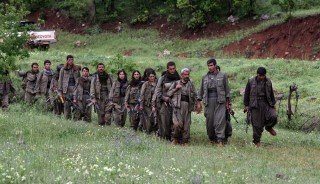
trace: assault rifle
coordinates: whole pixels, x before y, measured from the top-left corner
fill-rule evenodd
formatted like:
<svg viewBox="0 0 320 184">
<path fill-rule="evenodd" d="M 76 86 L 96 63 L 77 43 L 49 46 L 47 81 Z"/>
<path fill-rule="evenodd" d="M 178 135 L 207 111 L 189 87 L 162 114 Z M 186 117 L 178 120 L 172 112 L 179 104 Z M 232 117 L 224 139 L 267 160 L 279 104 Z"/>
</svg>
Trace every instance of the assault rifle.
<svg viewBox="0 0 320 184">
<path fill-rule="evenodd" d="M 252 119 L 251 110 L 249 109 L 244 111 L 246 114 L 247 112 L 246 121 L 246 134 L 248 131 L 249 126 L 252 122 Z"/>
<path fill-rule="evenodd" d="M 236 122 L 237 123 L 239 123 L 236 117 L 235 116 L 235 112 L 231 109 L 228 110 L 227 108 L 226 113 L 226 119 L 227 121 L 231 121 L 231 115 Z"/>
<path fill-rule="evenodd" d="M 65 101 L 69 102 L 71 105 L 72 110 L 73 108 L 73 113 L 76 109 L 77 110 L 82 114 L 80 115 L 84 115 L 85 114 L 84 109 L 80 107 L 77 103 L 74 103 L 72 99 L 69 97 L 64 97 Z"/>
<path fill-rule="evenodd" d="M 95 113 L 96 112 L 100 110 L 100 109 L 99 105 L 95 102 L 91 101 L 93 100 L 88 100 L 90 103 L 86 106 L 88 107 L 93 106 L 94 108 Z"/>
</svg>

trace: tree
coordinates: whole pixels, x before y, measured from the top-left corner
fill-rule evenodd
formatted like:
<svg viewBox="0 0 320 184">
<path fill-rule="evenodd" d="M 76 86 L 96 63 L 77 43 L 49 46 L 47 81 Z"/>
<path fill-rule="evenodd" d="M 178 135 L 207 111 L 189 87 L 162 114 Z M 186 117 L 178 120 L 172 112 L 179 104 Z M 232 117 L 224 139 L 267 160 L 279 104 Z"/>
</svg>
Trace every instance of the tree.
<svg viewBox="0 0 320 184">
<path fill-rule="evenodd" d="M 29 56 L 28 50 L 25 46 L 28 39 L 28 35 L 26 31 L 26 27 L 20 27 L 20 22 L 27 13 L 24 7 L 23 1 L 17 0 L 8 0 L 0 4 L 0 74 L 7 70 L 8 71 L 12 70 L 16 68 L 15 61 L 16 63 L 17 58 L 23 58 Z"/>
</svg>

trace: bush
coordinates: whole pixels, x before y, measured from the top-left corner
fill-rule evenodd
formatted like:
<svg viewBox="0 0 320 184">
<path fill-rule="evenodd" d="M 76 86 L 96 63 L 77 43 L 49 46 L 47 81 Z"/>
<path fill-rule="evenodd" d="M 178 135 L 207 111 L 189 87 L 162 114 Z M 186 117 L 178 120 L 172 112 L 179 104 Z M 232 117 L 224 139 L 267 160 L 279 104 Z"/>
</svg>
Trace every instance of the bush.
<svg viewBox="0 0 320 184">
<path fill-rule="evenodd" d="M 110 72 L 114 74 L 116 74 L 119 69 L 123 69 L 128 73 L 130 73 L 137 68 L 136 64 L 132 61 L 131 61 L 124 57 L 119 53 L 117 55 L 112 58 L 111 59 L 108 63 L 108 67 L 110 68 Z"/>
</svg>

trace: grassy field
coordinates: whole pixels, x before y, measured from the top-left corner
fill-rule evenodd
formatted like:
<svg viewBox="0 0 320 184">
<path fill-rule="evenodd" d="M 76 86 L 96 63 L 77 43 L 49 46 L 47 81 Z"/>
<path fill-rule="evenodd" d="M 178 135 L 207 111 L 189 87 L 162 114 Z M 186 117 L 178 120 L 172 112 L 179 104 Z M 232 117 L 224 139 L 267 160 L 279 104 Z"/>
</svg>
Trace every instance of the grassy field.
<svg viewBox="0 0 320 184">
<path fill-rule="evenodd" d="M 227 73 L 232 91 L 232 103 L 240 124 L 233 123 L 233 135 L 228 145 L 223 148 L 209 146 L 205 128 L 205 120 L 202 114 L 198 115 L 193 114 L 191 132 L 191 145 L 187 147 L 175 146 L 154 136 L 131 131 L 128 126 L 120 129 L 113 125 L 108 127 L 98 127 L 96 115 L 91 124 L 80 122 L 67 121 L 62 118 L 43 111 L 39 104 L 32 107 L 19 103 L 10 106 L 10 112 L 0 112 L 0 183 L 185 183 L 319 183 L 320 177 L 320 136 L 319 132 L 304 133 L 297 130 L 305 122 L 313 116 L 319 116 L 320 82 L 317 78 L 320 66 L 320 62 L 277 59 L 249 60 L 242 58 L 225 58 L 221 55 L 217 55 L 217 60 L 223 71 Z M 176 61 L 178 69 L 188 67 L 192 69 L 191 77 L 195 82 L 198 89 L 201 76 L 207 72 L 206 63 L 207 58 L 203 57 L 202 52 L 212 49 L 218 53 L 222 45 L 230 42 L 229 38 L 237 38 L 242 35 L 238 32 L 234 33 L 229 37 L 216 39 L 206 39 L 198 41 L 188 41 L 176 39 L 166 39 L 158 37 L 158 33 L 153 30 L 126 30 L 120 34 L 106 33 L 94 36 L 72 35 L 63 32 L 59 33 L 59 42 L 47 52 L 32 51 L 30 58 L 19 61 L 19 67 L 25 71 L 33 61 L 41 63 L 46 59 L 50 59 L 55 67 L 60 63 L 64 63 L 66 55 L 71 54 L 75 55 L 75 63 L 89 67 L 93 72 L 98 61 L 106 64 L 108 70 L 115 67 L 117 60 L 117 54 L 128 50 L 132 50 L 132 55 L 124 58 L 122 64 L 135 64 L 135 68 L 142 70 L 147 67 L 152 67 L 157 69 L 159 75 L 168 60 Z M 268 71 L 267 75 L 271 78 L 277 93 L 284 93 L 286 99 L 288 92 L 288 88 L 293 82 L 298 85 L 300 94 L 298 114 L 294 118 L 292 122 L 288 122 L 285 113 L 286 109 L 284 101 L 279 110 L 280 121 L 277 127 L 278 136 L 272 137 L 267 133 L 263 134 L 262 142 L 263 146 L 257 150 L 251 143 L 251 128 L 246 135 L 244 116 L 242 112 L 242 97 L 239 92 L 245 85 L 248 79 L 254 75 L 258 66 L 265 66 Z M 73 43 L 77 40 L 88 43 L 86 47 L 74 48 Z M 182 52 L 190 52 L 189 58 L 180 58 L 175 56 Z M 158 56 L 166 49 L 172 52 L 167 56 Z M 19 79 L 14 76 L 15 86 L 19 86 Z M 314 96 L 316 100 L 309 98 Z"/>
</svg>

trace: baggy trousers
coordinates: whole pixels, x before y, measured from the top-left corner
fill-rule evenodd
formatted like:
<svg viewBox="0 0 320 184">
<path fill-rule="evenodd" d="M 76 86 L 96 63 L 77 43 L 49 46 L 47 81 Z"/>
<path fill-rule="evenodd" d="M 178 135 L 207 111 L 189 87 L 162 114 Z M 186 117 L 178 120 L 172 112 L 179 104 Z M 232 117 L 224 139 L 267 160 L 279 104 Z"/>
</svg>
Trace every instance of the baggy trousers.
<svg viewBox="0 0 320 184">
<path fill-rule="evenodd" d="M 277 121 L 277 117 L 275 108 L 270 107 L 267 101 L 265 100 L 258 100 L 258 107 L 256 108 L 252 108 L 251 111 L 251 119 L 253 130 L 253 142 L 256 143 L 260 142 L 261 136 L 264 129 L 264 128 L 267 130 L 272 128 L 276 125 Z"/>
<path fill-rule="evenodd" d="M 212 141 L 222 141 L 225 139 L 225 135 L 226 123 L 227 123 L 226 118 L 226 108 L 225 103 L 218 103 L 217 98 L 208 98 L 208 103 L 206 107 L 205 108 L 206 126 L 207 130 L 207 134 L 211 142 Z"/>
</svg>

